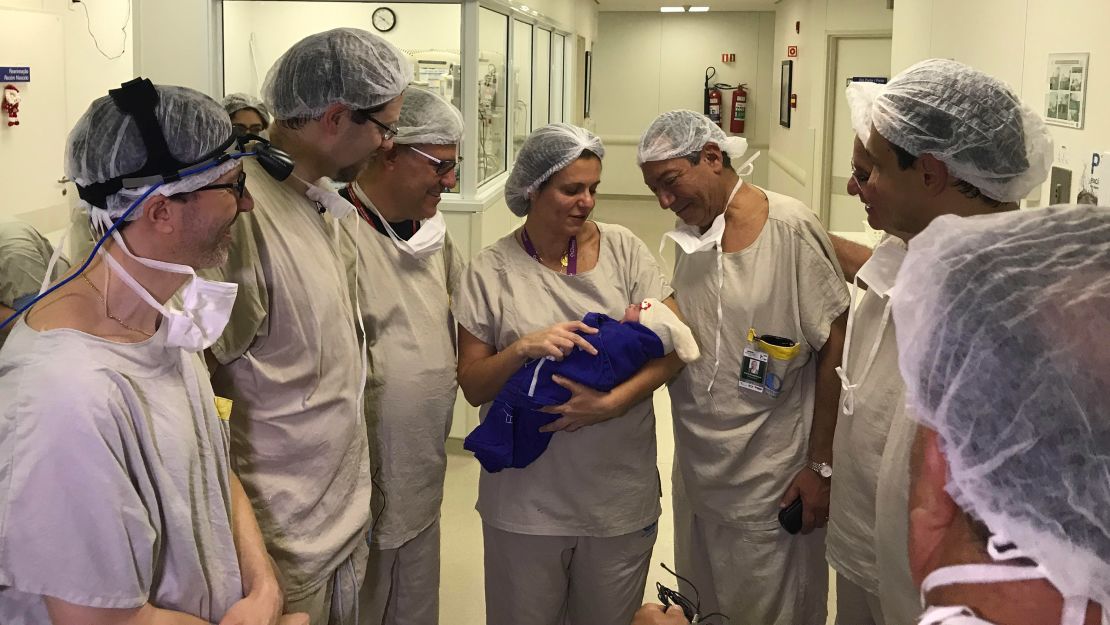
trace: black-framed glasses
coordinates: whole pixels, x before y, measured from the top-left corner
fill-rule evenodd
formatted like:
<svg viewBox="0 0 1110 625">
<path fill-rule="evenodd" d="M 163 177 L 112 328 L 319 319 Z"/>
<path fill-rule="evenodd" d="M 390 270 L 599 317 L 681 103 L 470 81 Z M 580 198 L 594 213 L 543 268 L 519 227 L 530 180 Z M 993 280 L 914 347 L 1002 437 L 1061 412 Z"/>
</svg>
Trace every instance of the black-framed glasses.
<svg viewBox="0 0 1110 625">
<path fill-rule="evenodd" d="M 195 190 L 196 191 L 223 189 L 231 191 L 238 199 L 244 199 L 246 188 L 245 184 L 247 176 L 246 171 L 240 171 L 235 183 L 223 183 L 204 186 Z"/>
<path fill-rule="evenodd" d="M 412 146 L 406 146 L 411 150 L 422 156 L 434 165 L 436 174 L 440 176 L 443 176 L 455 169 L 462 160 L 461 158 L 455 159 L 440 159 L 426 153 Z"/>
<path fill-rule="evenodd" d="M 368 114 L 366 118 L 378 126 L 381 131 L 382 137 L 382 141 L 387 141 L 395 137 L 399 130 L 394 126 L 387 125 L 371 116 Z"/>
</svg>

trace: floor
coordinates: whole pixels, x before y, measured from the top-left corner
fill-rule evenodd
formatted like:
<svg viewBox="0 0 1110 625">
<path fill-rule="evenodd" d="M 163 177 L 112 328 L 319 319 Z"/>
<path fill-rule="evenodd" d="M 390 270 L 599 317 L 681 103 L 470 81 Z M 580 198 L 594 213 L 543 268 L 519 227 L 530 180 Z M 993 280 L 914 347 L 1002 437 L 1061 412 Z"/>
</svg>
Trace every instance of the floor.
<svg viewBox="0 0 1110 625">
<path fill-rule="evenodd" d="M 448 465 L 442 519 L 442 576 L 440 598 L 440 622 L 444 625 L 481 625 L 485 620 L 482 554 L 482 535 L 480 518 L 474 509 L 480 466 L 469 453 L 462 450 L 460 442 L 452 440 L 449 444 Z M 659 523 L 659 532 L 652 558 L 653 565 L 645 589 L 645 601 L 656 601 L 654 583 L 661 581 L 673 587 L 674 579 L 657 565 L 661 561 L 673 566 L 673 531 L 670 478 L 674 446 L 669 395 L 664 388 L 655 393 L 654 400 L 657 421 L 658 465 L 663 487 L 662 514 Z M 642 238 L 652 252 L 658 254 L 660 236 L 673 226 L 673 217 L 650 201 L 602 198 L 594 212 L 595 220 L 626 225 Z M 673 261 L 672 246 L 668 246 L 659 258 L 665 272 L 669 275 Z M 833 622 L 835 588 L 830 591 L 829 624 Z"/>
</svg>

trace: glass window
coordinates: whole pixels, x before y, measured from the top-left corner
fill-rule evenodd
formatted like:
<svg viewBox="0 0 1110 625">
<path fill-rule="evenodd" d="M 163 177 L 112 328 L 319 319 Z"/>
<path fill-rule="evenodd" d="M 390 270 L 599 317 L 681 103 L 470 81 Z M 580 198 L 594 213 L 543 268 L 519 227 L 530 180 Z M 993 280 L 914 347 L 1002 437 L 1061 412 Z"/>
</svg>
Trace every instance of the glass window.
<svg viewBox="0 0 1110 625">
<path fill-rule="evenodd" d="M 539 27 L 535 50 L 535 59 L 533 79 L 533 105 L 532 128 L 536 129 L 549 123 L 551 63 L 551 50 L 552 32 Z"/>
<path fill-rule="evenodd" d="M 513 91 L 515 95 L 515 100 L 513 113 L 514 123 L 513 139 L 514 149 L 514 154 L 518 151 L 531 130 L 532 114 L 532 93 L 533 29 L 532 25 L 518 20 L 513 20 L 514 36 L 512 66 Z"/>
<path fill-rule="evenodd" d="M 564 121 L 564 88 L 565 60 L 566 56 L 565 49 L 565 35 L 555 34 L 551 54 L 551 98 L 550 107 L 551 113 L 550 118 L 552 122 Z"/>
<path fill-rule="evenodd" d="M 506 97 L 507 83 L 505 79 L 508 53 L 508 16 L 481 6 L 479 12 L 478 141 L 478 161 L 479 185 L 506 170 L 506 150 L 507 130 Z"/>
</svg>

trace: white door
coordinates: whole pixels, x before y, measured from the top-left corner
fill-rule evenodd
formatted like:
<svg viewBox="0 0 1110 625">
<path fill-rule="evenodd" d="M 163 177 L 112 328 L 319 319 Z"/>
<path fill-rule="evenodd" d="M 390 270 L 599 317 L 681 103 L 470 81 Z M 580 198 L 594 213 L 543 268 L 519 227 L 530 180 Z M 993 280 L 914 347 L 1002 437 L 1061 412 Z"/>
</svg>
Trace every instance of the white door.
<svg viewBox="0 0 1110 625">
<path fill-rule="evenodd" d="M 852 148 L 855 136 L 845 95 L 845 88 L 849 79 L 853 77 L 890 77 L 891 38 L 842 38 L 837 41 L 836 60 L 836 81 L 833 86 L 836 92 L 834 122 L 830 130 L 833 148 L 826 175 L 831 176 L 831 184 L 825 205 L 829 207 L 829 230 L 837 232 L 861 232 L 865 230 L 866 213 L 858 199 L 848 195 L 846 189 L 850 168 Z"/>
</svg>

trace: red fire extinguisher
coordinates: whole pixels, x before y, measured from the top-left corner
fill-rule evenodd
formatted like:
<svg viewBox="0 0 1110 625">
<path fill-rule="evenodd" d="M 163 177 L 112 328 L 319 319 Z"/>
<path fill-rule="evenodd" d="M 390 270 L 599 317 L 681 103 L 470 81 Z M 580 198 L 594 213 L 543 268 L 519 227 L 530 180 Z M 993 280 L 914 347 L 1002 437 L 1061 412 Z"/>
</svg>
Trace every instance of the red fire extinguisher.
<svg viewBox="0 0 1110 625">
<path fill-rule="evenodd" d="M 735 90 L 733 94 L 731 111 L 730 132 L 735 133 L 743 133 L 745 125 L 747 101 L 747 95 L 746 84 L 741 84 Z"/>
<path fill-rule="evenodd" d="M 716 69 L 713 67 L 706 68 L 704 92 L 704 114 L 708 116 L 714 123 L 719 125 L 721 121 L 722 94 L 717 84 L 711 87 L 709 82 L 716 74 Z"/>
</svg>

